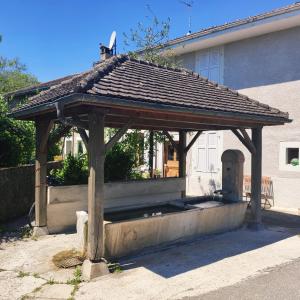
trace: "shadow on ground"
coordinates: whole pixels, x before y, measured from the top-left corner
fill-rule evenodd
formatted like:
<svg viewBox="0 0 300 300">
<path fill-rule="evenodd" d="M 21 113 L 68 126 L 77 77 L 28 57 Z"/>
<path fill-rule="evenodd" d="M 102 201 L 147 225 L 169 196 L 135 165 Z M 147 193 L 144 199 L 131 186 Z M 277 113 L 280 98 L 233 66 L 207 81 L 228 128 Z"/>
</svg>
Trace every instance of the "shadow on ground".
<svg viewBox="0 0 300 300">
<path fill-rule="evenodd" d="M 263 218 L 265 226 L 265 230 L 255 231 L 248 230 L 245 225 L 242 229 L 221 234 L 213 235 L 174 244 L 163 249 L 152 249 L 138 256 L 121 260 L 121 264 L 125 270 L 143 267 L 165 278 L 173 277 L 200 267 L 206 266 L 227 258 L 258 249 L 281 241 L 287 239 L 300 233 L 300 217 L 283 213 L 268 211 L 263 211 Z"/>
<path fill-rule="evenodd" d="M 0 224 L 0 251 L 1 249 L 1 243 L 13 242 L 19 240 L 20 240 L 31 235 L 31 229 L 28 224 L 27 219 L 26 217 L 22 217 L 17 219 L 16 219 L 4 224 Z"/>
</svg>

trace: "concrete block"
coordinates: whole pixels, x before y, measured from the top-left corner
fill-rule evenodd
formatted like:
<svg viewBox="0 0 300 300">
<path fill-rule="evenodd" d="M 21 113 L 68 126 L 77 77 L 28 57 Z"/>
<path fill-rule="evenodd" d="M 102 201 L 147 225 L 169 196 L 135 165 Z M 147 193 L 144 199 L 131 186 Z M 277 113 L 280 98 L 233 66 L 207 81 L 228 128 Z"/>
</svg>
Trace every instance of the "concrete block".
<svg viewBox="0 0 300 300">
<path fill-rule="evenodd" d="M 85 260 L 82 266 L 82 279 L 86 281 L 88 281 L 101 276 L 108 275 L 109 273 L 109 271 L 106 263 L 104 262 L 100 262 L 94 263 L 89 260 Z"/>
<path fill-rule="evenodd" d="M 39 237 L 47 235 L 49 235 L 49 232 L 47 227 L 45 226 L 43 227 L 34 227 L 33 232 L 33 236 L 35 237 Z"/>
<path fill-rule="evenodd" d="M 85 253 L 87 249 L 87 227 L 88 217 L 88 213 L 84 211 L 78 211 L 76 212 L 77 220 L 76 227 L 77 235 L 78 249 L 83 253 Z"/>
</svg>

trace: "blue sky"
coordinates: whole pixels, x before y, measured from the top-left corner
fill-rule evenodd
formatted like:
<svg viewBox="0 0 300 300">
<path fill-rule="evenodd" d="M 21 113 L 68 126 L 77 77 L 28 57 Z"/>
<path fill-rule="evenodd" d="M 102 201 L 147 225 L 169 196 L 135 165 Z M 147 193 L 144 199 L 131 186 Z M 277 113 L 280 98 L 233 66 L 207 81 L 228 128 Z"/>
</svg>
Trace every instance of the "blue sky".
<svg viewBox="0 0 300 300">
<path fill-rule="evenodd" d="M 110 35 L 113 30 L 117 30 L 118 52 L 124 52 L 123 32 L 128 32 L 131 28 L 135 28 L 138 21 L 144 21 L 149 14 L 147 8 L 148 4 L 160 20 L 171 18 L 170 38 L 184 35 L 188 30 L 188 17 L 192 15 L 192 31 L 194 32 L 207 27 L 246 17 L 287 5 L 292 4 L 294 1 L 281 0 L 194 0 L 193 8 L 189 10 L 178 0 L 96 0 L 0 0 L 1 15 L 0 20 L 0 30 L 3 40 L 0 44 L 0 55 L 11 58 L 17 57 L 27 65 L 29 72 L 36 76 L 42 82 L 85 70 L 91 67 L 92 62 L 99 60 L 99 43 L 108 44 Z"/>
</svg>

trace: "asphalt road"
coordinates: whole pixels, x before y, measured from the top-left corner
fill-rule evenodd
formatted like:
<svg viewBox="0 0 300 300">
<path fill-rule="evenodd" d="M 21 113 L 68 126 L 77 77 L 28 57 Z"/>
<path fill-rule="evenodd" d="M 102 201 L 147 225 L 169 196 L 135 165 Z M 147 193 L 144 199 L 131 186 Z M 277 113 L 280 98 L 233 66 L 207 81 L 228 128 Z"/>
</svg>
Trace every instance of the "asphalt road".
<svg viewBox="0 0 300 300">
<path fill-rule="evenodd" d="M 300 260 L 296 260 L 288 264 L 281 265 L 266 271 L 262 274 L 252 278 L 250 278 L 234 285 L 225 287 L 206 294 L 202 294 L 196 297 L 184 298 L 181 300 L 257 300 L 278 300 L 300 300 Z M 283 213 L 270 211 L 263 211 L 263 219 L 266 226 L 277 226 L 287 228 L 300 238 L 300 217 Z"/>
<path fill-rule="evenodd" d="M 269 272 L 247 280 L 235 285 L 226 287 L 212 292 L 195 297 L 185 298 L 181 300 L 203 300 L 201 299 L 210 300 L 257 300 L 255 299 L 264 300 L 280 300 L 284 300 L 289 299 L 293 300 L 300 299 L 300 259 L 291 263 L 273 268 Z"/>
</svg>

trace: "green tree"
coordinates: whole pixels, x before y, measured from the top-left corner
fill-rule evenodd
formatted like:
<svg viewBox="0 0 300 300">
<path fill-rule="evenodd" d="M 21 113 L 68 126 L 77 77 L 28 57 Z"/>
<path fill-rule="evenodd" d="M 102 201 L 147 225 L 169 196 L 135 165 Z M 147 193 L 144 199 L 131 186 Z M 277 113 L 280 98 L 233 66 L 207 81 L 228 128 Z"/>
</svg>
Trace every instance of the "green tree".
<svg viewBox="0 0 300 300">
<path fill-rule="evenodd" d="M 33 122 L 26 122 L 12 119 L 7 116 L 8 110 L 8 104 L 0 94 L 0 167 L 6 167 L 15 166 L 21 164 L 26 164 L 30 162 L 33 158 L 35 143 L 34 135 L 35 131 Z"/>
<path fill-rule="evenodd" d="M 30 86 L 38 83 L 37 78 L 32 75 L 27 73 L 27 69 L 25 65 L 20 62 L 18 58 L 10 59 L 4 57 L 0 55 L 0 94 L 3 94 L 14 91 L 18 89 Z M 2 40 L 1 35 L 0 37 L 0 43 Z"/>
<path fill-rule="evenodd" d="M 37 83 L 37 79 L 33 76 L 27 73 L 25 65 L 21 64 L 18 59 L 10 59 L 0 56 L 0 167 L 6 167 L 29 163 L 33 159 L 34 149 L 35 148 L 34 135 L 35 131 L 33 122 L 25 122 L 12 119 L 7 116 L 8 112 L 8 100 L 4 98 L 4 94 L 15 90 L 21 88 Z M 2 40 L 0 35 L 0 42 Z"/>
<path fill-rule="evenodd" d="M 123 33 L 125 46 L 129 49 L 128 53 L 130 57 L 137 58 L 142 58 L 152 63 L 172 67 L 176 67 L 180 64 L 177 60 L 172 50 L 165 50 L 162 52 L 163 45 L 169 40 L 170 24 L 170 17 L 165 20 L 159 20 L 153 12 L 149 6 L 147 7 L 152 17 L 147 17 L 144 21 L 138 22 L 136 28 L 130 29 L 129 33 Z"/>
</svg>

